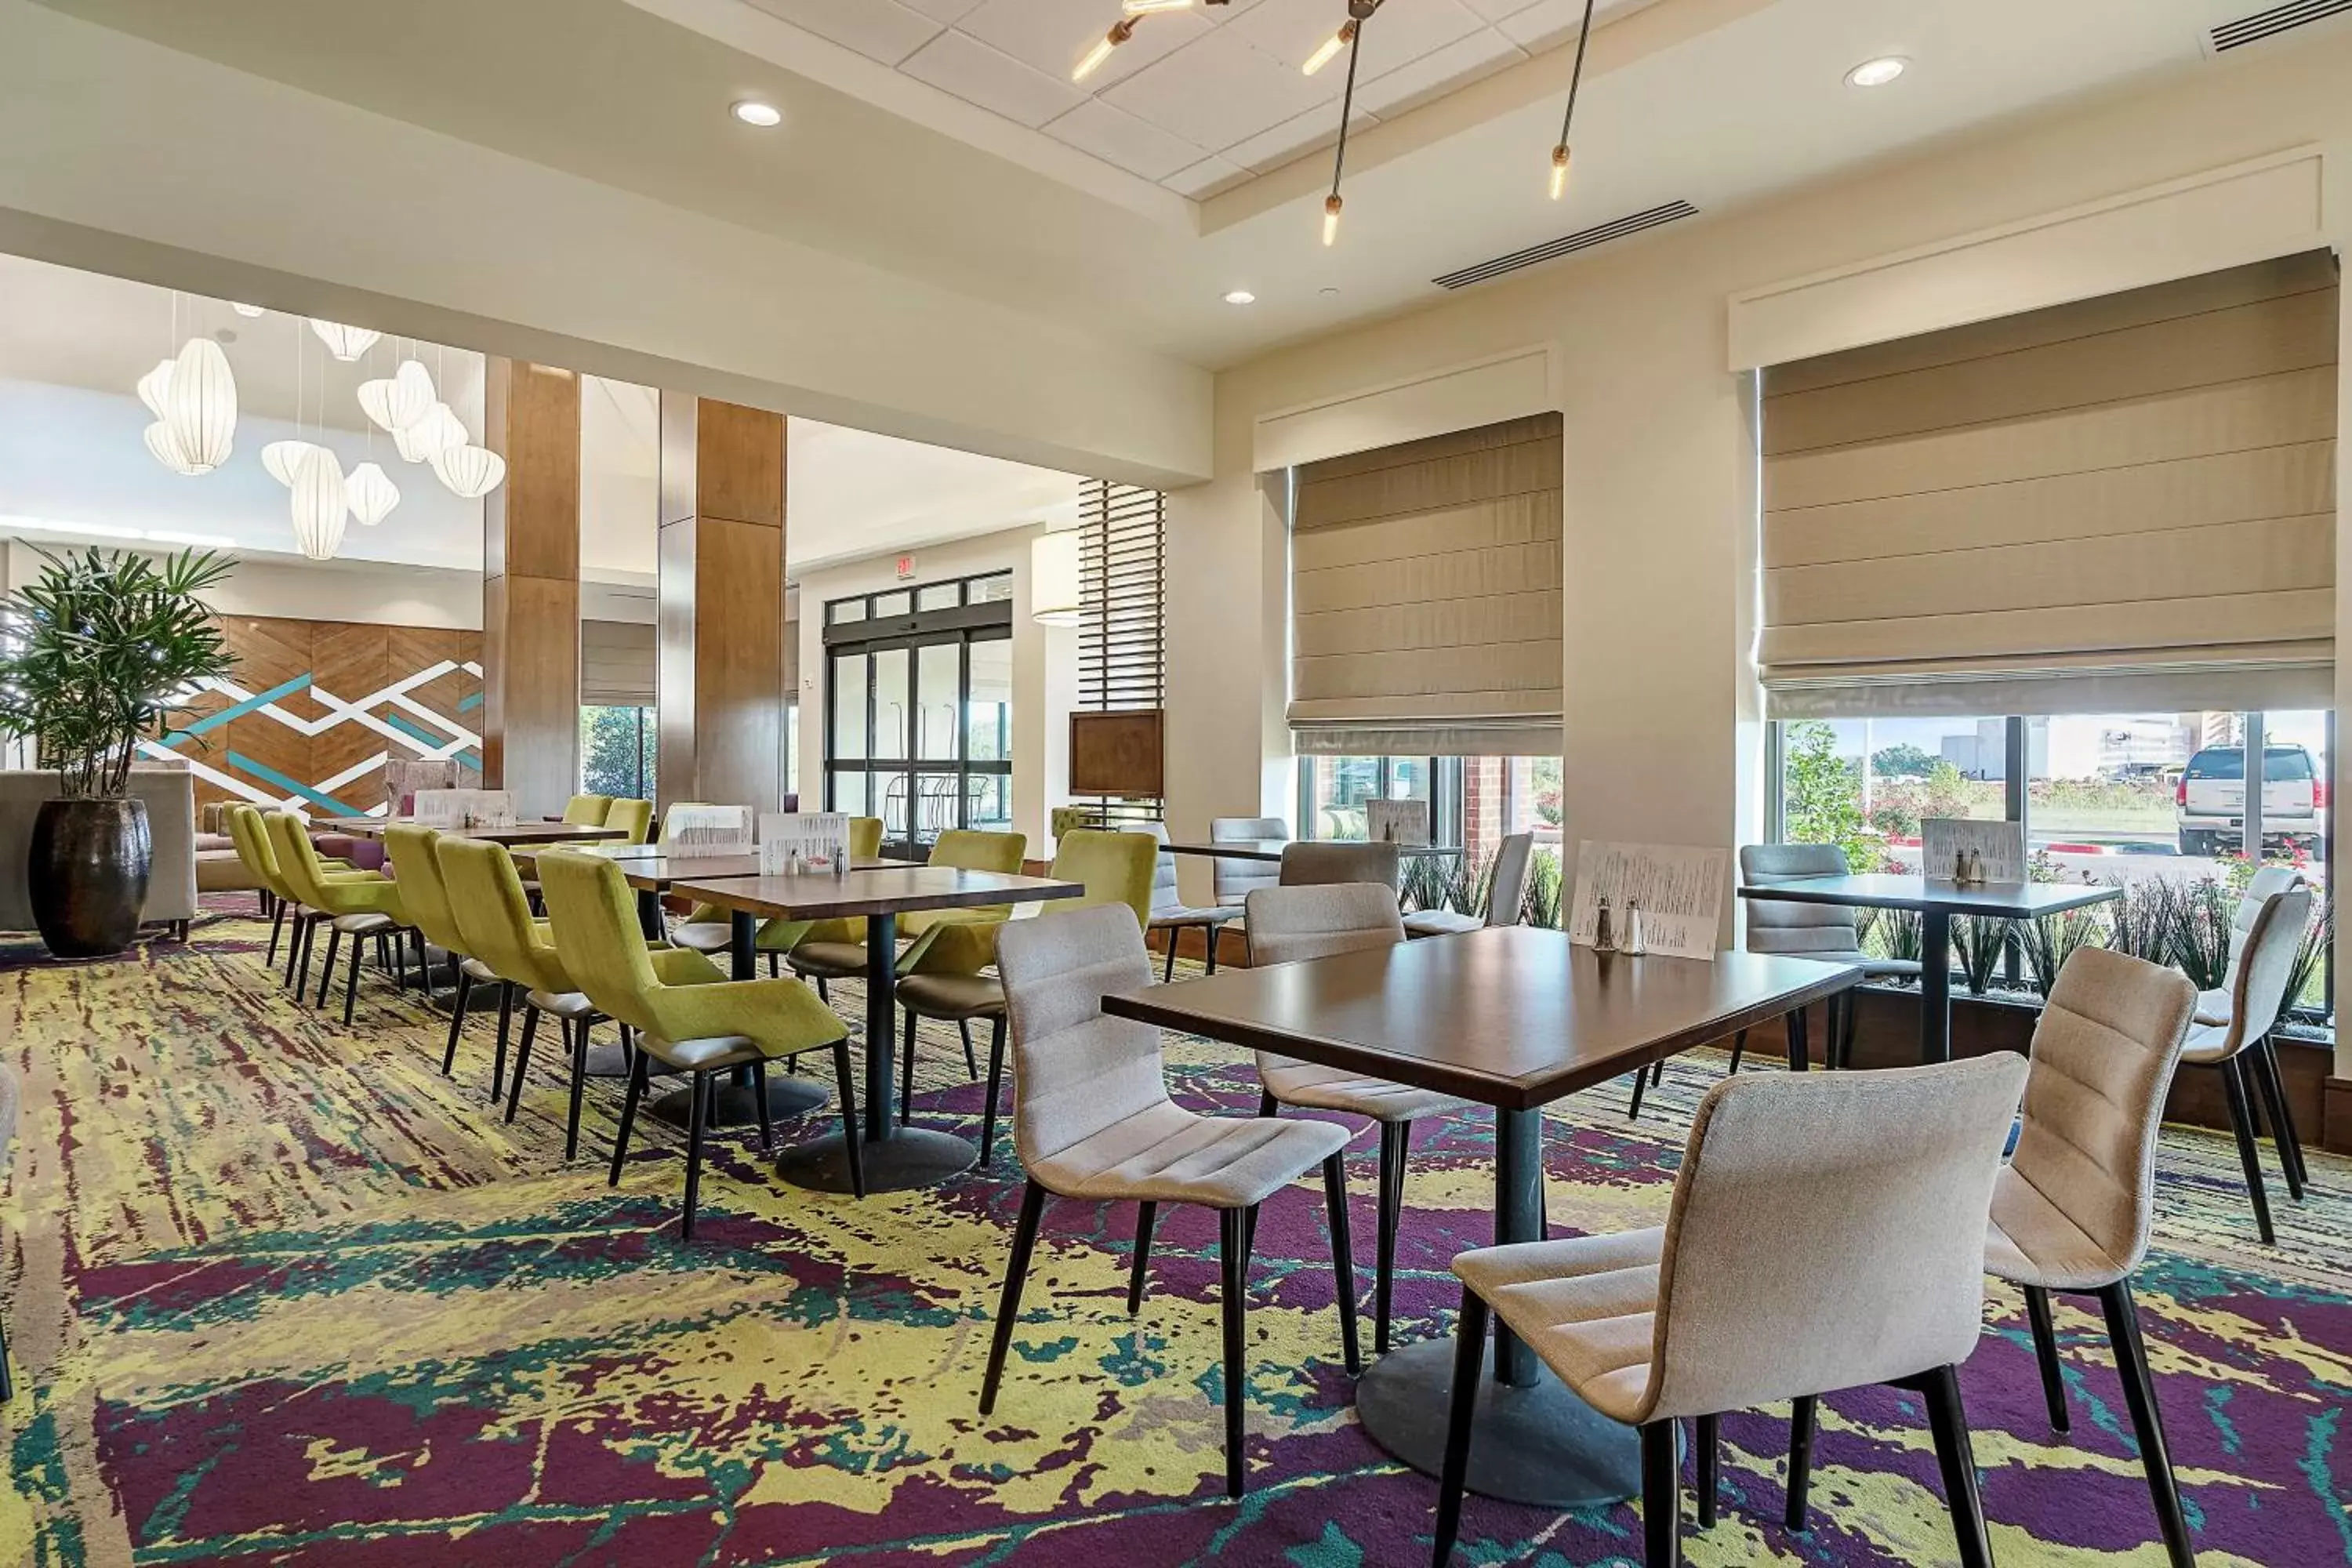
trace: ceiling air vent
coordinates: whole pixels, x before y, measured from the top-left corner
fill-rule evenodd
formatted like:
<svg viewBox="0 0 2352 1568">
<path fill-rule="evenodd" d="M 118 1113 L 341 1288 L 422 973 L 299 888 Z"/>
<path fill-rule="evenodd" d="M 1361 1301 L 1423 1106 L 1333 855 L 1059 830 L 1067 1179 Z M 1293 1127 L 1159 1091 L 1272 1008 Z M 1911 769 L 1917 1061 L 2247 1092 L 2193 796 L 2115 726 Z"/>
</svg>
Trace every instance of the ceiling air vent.
<svg viewBox="0 0 2352 1568">
<path fill-rule="evenodd" d="M 1447 289 L 1458 289 L 1520 269 L 1696 215 L 1698 210 L 1685 200 L 1677 200 L 1436 277 L 1433 282 Z M 2352 7 L 2352 0 L 2340 0 L 2340 4 Z"/>
<path fill-rule="evenodd" d="M 2284 4 L 2212 27 L 2209 35 L 2209 51 L 2217 55 L 2272 38 L 2280 35 L 2328 18 L 2352 14 L 2352 0 L 2290 0 Z"/>
</svg>

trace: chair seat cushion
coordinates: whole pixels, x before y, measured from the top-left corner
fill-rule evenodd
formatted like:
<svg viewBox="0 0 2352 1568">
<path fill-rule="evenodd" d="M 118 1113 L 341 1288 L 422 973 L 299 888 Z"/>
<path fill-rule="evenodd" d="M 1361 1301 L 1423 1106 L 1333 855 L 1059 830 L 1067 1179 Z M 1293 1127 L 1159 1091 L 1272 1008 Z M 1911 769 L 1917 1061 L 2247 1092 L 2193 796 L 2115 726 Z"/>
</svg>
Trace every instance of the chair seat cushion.
<svg viewBox="0 0 2352 1568">
<path fill-rule="evenodd" d="M 1996 1179 L 1987 1239 L 1986 1271 L 2012 1284 L 2054 1289 L 2086 1290 L 2101 1289 L 2125 1277 L 2126 1272 L 2081 1227 L 2038 1189 L 2010 1167 L 2003 1167 Z"/>
<path fill-rule="evenodd" d="M 2228 1023 L 2210 1025 L 2200 1021 L 2191 1023 L 2179 1059 L 2185 1064 L 2212 1066 L 2228 1060 L 2234 1053 L 2229 1048 L 2231 1028 Z"/>
<path fill-rule="evenodd" d="M 373 911 L 361 911 L 332 916 L 332 929 L 344 934 L 365 935 L 396 929 L 397 923 L 389 914 Z"/>
<path fill-rule="evenodd" d="M 1486 922 L 1479 917 L 1450 910 L 1431 910 L 1412 912 L 1402 916 L 1402 925 L 1409 938 L 1466 933 L 1483 929 Z"/>
<path fill-rule="evenodd" d="M 763 1054 L 751 1037 L 737 1035 L 699 1037 L 672 1042 L 646 1033 L 638 1037 L 640 1046 L 656 1059 L 678 1069 L 707 1069 L 745 1065 L 764 1059 Z"/>
<path fill-rule="evenodd" d="M 1108 1200 L 1193 1203 L 1222 1208 L 1245 1207 L 1264 1200 L 1343 1148 L 1349 1131 L 1335 1123 L 1306 1119 L 1203 1117 L 1163 1100 L 1029 1164 L 1030 1173 L 1053 1192 L 1067 1196 Z"/>
<path fill-rule="evenodd" d="M 1602 1414 L 1622 1423 L 1638 1419 L 1650 1381 L 1664 1227 L 1489 1247 L 1462 1253 L 1454 1259 L 1453 1271 L 1579 1395 Z"/>
<path fill-rule="evenodd" d="M 1425 1089 L 1412 1088 L 1344 1068 L 1322 1066 L 1262 1052 L 1257 1060 L 1264 1087 L 1282 1104 L 1360 1114 L 1391 1123 L 1455 1113 L 1471 1108 L 1468 1101 Z"/>
<path fill-rule="evenodd" d="M 2233 998 L 2231 989 L 2219 988 L 2199 992 L 2192 1023 L 2202 1026 L 2226 1026 L 2231 1021 Z"/>
<path fill-rule="evenodd" d="M 478 959 L 468 956 L 461 959 L 461 970 L 477 984 L 500 984 L 500 977 L 487 964 Z"/>
<path fill-rule="evenodd" d="M 803 942 L 788 953 L 788 963 L 798 973 L 823 978 L 860 978 L 866 973 L 868 951 L 864 944 L 820 942 Z"/>
<path fill-rule="evenodd" d="M 1220 926 L 1241 918 L 1244 910 L 1239 906 L 1198 907 L 1180 905 L 1166 905 L 1151 910 L 1150 924 L 1151 929 L 1204 927 Z"/>
<path fill-rule="evenodd" d="M 974 975 L 946 973 L 920 973 L 899 979 L 895 991 L 900 1004 L 919 1016 L 952 1020 L 996 1016 L 1005 1011 L 1005 997 L 1001 982 L 992 975 Z"/>
<path fill-rule="evenodd" d="M 560 1018 L 570 1020 L 593 1016 L 595 1011 L 585 994 L 575 992 L 556 994 L 534 989 L 526 994 L 529 1005 L 540 1011 Z"/>
<path fill-rule="evenodd" d="M 669 939 L 676 946 L 705 953 L 729 951 L 731 943 L 731 922 L 695 922 L 683 924 L 672 929 Z"/>
</svg>

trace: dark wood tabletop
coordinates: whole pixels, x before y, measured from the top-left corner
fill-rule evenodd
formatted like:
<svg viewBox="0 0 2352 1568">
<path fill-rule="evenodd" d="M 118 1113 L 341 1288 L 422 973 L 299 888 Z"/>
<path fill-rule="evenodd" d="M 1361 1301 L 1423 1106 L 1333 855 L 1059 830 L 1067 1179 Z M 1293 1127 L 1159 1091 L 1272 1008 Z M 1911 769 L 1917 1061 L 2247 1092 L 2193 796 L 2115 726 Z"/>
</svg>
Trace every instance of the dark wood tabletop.
<svg viewBox="0 0 2352 1568">
<path fill-rule="evenodd" d="M 1279 863 L 1286 848 L 1293 842 L 1360 843 L 1364 840 L 1298 840 L 1269 838 L 1217 842 L 1171 842 L 1164 847 L 1171 854 L 1242 860 Z M 1464 851 L 1460 846 L 1411 845 L 1396 845 L 1400 857 L 1460 857 Z"/>
<path fill-rule="evenodd" d="M 316 819 L 310 825 L 314 830 L 362 837 L 379 838 L 389 826 L 430 826 L 449 836 L 514 846 L 620 838 L 626 837 L 625 830 L 615 827 L 541 822 L 520 822 L 504 826 L 454 827 L 417 822 L 415 818 L 349 817 Z"/>
<path fill-rule="evenodd" d="M 611 859 L 619 867 L 629 886 L 639 890 L 666 891 L 677 881 L 757 877 L 761 873 L 758 853 L 690 856 L 667 856 L 659 845 L 640 846 L 579 846 L 580 852 Z M 895 863 L 876 858 L 860 858 L 853 861 L 853 871 L 888 868 Z M 534 865 L 539 847 L 518 847 L 512 854 L 519 865 Z"/>
<path fill-rule="evenodd" d="M 1085 884 L 1064 880 L 938 867 L 896 866 L 856 869 L 839 877 L 823 873 L 793 876 L 682 876 L 671 884 L 672 892 L 753 916 L 798 920 L 866 917 L 923 910 L 1027 902 L 1084 896 Z"/>
<path fill-rule="evenodd" d="M 1712 961 L 1595 953 L 1557 931 L 1517 925 L 1291 964 L 1223 972 L 1213 977 L 1106 995 L 1108 1013 L 1518 1110 L 1529 1110 L 1629 1072 L 1636 1066 L 1721 1037 L 1850 987 L 1861 977 L 1854 968 L 1781 956 L 1723 952 Z"/>
<path fill-rule="evenodd" d="M 1929 880 L 1919 876 L 1875 873 L 1810 878 L 1738 888 L 1738 895 L 1748 899 L 2017 919 L 2024 919 L 2076 909 L 2118 898 L 2122 888 L 2109 883 L 1990 883 L 1966 885 Z"/>
</svg>

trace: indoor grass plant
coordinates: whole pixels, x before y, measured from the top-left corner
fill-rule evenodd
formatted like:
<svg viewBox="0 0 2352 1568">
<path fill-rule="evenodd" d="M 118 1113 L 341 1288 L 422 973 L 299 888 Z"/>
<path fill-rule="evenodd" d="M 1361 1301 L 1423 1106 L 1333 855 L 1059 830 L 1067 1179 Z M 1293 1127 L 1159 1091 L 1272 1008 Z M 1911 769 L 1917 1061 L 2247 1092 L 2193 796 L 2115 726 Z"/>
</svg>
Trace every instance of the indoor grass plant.
<svg viewBox="0 0 2352 1568">
<path fill-rule="evenodd" d="M 0 646 L 0 733 L 32 740 L 37 763 L 58 773 L 59 795 L 41 805 L 34 826 L 26 873 L 35 921 L 51 952 L 62 957 L 97 956 L 120 951 L 133 941 L 145 899 L 153 847 L 144 803 L 129 795 L 130 769 L 140 740 L 156 737 L 204 680 L 226 678 L 235 666 L 221 629 L 199 595 L 226 579 L 234 563 L 214 552 L 190 551 L 159 559 L 130 552 L 91 549 L 66 556 L 40 552 L 44 563 L 37 579 L 7 595 L 8 637 Z"/>
</svg>

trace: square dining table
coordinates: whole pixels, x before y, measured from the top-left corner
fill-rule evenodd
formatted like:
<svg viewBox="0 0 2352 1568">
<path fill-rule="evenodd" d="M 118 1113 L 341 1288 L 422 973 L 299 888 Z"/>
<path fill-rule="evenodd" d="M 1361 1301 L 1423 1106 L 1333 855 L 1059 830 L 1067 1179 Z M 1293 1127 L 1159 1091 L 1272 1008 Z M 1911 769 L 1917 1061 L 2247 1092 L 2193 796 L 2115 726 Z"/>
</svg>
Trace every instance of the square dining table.
<svg viewBox="0 0 2352 1568">
<path fill-rule="evenodd" d="M 863 919 L 866 923 L 866 1074 L 862 1164 L 867 1192 L 902 1191 L 947 1180 L 975 1163 L 978 1148 L 958 1134 L 899 1124 L 895 1110 L 897 918 L 902 913 L 1022 903 L 1085 896 L 1083 882 L 931 866 L 887 863 L 835 876 L 829 873 L 707 877 L 675 880 L 670 890 L 730 910 L 735 976 L 751 978 L 756 927 L 761 920 Z M 837 1131 L 787 1150 L 777 1159 L 778 1174 L 790 1183 L 824 1192 L 852 1191 L 845 1137 Z"/>
<path fill-rule="evenodd" d="M 1709 960 L 1593 952 L 1558 931 L 1514 925 L 1108 994 L 1106 1013 L 1458 1097 L 1496 1110 L 1494 1241 L 1539 1240 L 1545 1234 L 1542 1186 L 1543 1105 L 1775 1016 L 1786 1016 L 1792 1069 L 1806 1063 L 1805 1008 L 1856 984 L 1859 970 L 1779 955 L 1723 952 Z M 1497 1326 L 1490 1377 L 1478 1402 L 1469 1486 L 1485 1495 L 1559 1509 L 1595 1506 L 1639 1495 L 1639 1443 L 1634 1430 L 1601 1416 L 1564 1387 L 1524 1343 Z M 1358 1414 L 1369 1435 L 1397 1458 L 1433 1477 L 1443 1462 L 1454 1347 L 1441 1338 L 1393 1350 L 1366 1369 L 1358 1387 Z"/>
<path fill-rule="evenodd" d="M 552 844 L 614 839 L 627 836 L 622 828 L 539 821 L 522 821 L 502 826 L 457 826 L 406 818 L 380 816 L 315 818 L 309 825 L 313 830 L 357 837 L 380 838 L 389 826 L 415 826 L 431 827 L 450 836 L 481 840 L 513 847 L 524 846 L 543 847 Z"/>
<path fill-rule="evenodd" d="M 1744 899 L 1893 910 L 1922 915 L 1920 1058 L 1923 1064 L 1950 1060 L 1950 938 L 1955 914 L 2014 921 L 2063 912 L 2121 898 L 2120 884 L 2008 882 L 1965 884 L 1930 879 L 1919 875 L 1871 873 L 1796 879 L 1738 889 Z"/>
</svg>

